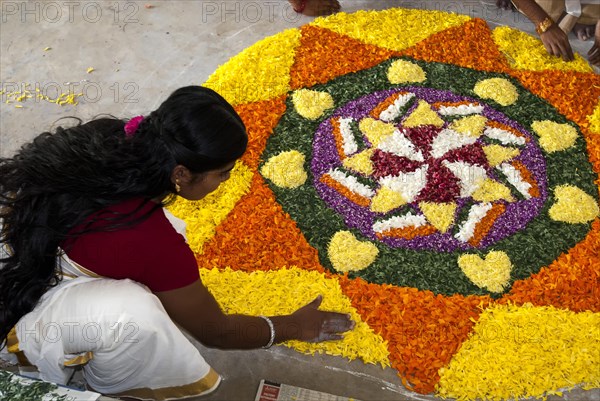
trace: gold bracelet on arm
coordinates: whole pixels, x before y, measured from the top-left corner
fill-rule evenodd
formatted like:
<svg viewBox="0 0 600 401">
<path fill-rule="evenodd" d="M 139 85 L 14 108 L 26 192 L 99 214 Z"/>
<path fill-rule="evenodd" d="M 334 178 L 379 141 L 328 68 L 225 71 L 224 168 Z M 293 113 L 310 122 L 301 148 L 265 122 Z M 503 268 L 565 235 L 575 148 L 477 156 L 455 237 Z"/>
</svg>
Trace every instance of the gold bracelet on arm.
<svg viewBox="0 0 600 401">
<path fill-rule="evenodd" d="M 545 19 L 536 25 L 536 32 L 540 35 L 546 32 L 554 23 L 554 22 L 551 17 L 546 17 Z"/>
</svg>

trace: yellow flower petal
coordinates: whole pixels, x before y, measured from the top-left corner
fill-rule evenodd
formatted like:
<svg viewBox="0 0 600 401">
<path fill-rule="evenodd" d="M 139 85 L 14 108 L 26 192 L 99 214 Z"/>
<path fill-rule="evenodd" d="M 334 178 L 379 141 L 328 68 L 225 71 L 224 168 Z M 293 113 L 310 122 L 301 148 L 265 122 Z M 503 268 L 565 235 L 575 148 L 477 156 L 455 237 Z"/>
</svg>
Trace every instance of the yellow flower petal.
<svg viewBox="0 0 600 401">
<path fill-rule="evenodd" d="M 418 206 L 426 218 L 435 228 L 444 233 L 448 230 L 455 220 L 455 213 L 457 208 L 457 204 L 453 202 L 445 203 L 421 202 Z"/>
<path fill-rule="evenodd" d="M 509 188 L 501 183 L 490 179 L 486 179 L 479 188 L 478 187 L 472 195 L 473 200 L 484 202 L 491 202 L 503 199 L 510 202 L 514 201 L 514 199 Z"/>
<path fill-rule="evenodd" d="M 458 119 L 454 121 L 450 124 L 450 128 L 458 132 L 468 136 L 478 138 L 483 134 L 487 120 L 487 118 L 481 115 L 473 115 Z"/>
<path fill-rule="evenodd" d="M 516 87 L 509 81 L 503 78 L 492 78 L 483 80 L 477 83 L 474 89 L 474 92 L 483 99 L 490 99 L 503 106 L 507 106 L 516 102 L 518 98 L 518 93 Z"/>
<path fill-rule="evenodd" d="M 379 252 L 378 248 L 373 243 L 360 241 L 350 231 L 339 231 L 333 237 L 328 247 L 328 255 L 333 266 L 336 270 L 340 272 L 357 271 L 365 269 L 375 261 Z"/>
<path fill-rule="evenodd" d="M 540 138 L 540 146 L 546 151 L 550 153 L 567 149 L 574 145 L 578 135 L 577 130 L 572 126 L 568 124 L 561 124 L 546 120 L 544 121 L 535 121 L 532 125 L 532 129 Z"/>
<path fill-rule="evenodd" d="M 586 223 L 594 219 L 600 214 L 600 210 L 598 204 L 594 198 L 575 186 L 567 185 L 563 185 L 555 188 L 554 193 L 557 200 L 555 204 L 549 209 L 549 216 L 554 220 L 575 224 L 580 223 Z"/>
<path fill-rule="evenodd" d="M 343 165 L 347 168 L 365 175 L 370 176 L 374 171 L 373 165 L 371 159 L 374 153 L 374 148 L 370 148 L 362 151 L 350 157 L 345 158 L 343 161 Z"/>
<path fill-rule="evenodd" d="M 321 309 L 350 314 L 356 325 L 353 330 L 345 334 L 343 340 L 317 343 L 309 343 L 297 341 L 287 341 L 284 345 L 308 354 L 323 353 L 345 357 L 351 360 L 359 358 L 366 363 L 379 364 L 383 367 L 390 366 L 386 342 L 367 325 L 352 306 L 350 301 L 343 293 L 338 281 L 333 278 L 328 278 L 322 273 L 291 267 L 269 272 L 259 271 L 248 273 L 227 268 L 221 271 L 217 269 L 200 269 L 201 279 L 226 313 L 270 316 L 275 315 L 289 314 L 313 300 L 319 295 L 323 296 Z"/>
<path fill-rule="evenodd" d="M 493 29 L 493 38 L 498 46 L 500 51 L 505 54 L 509 63 L 513 68 L 534 71 L 557 70 L 587 72 L 593 72 L 593 70 L 584 57 L 575 52 L 575 60 L 566 62 L 560 58 L 548 53 L 540 39 L 519 30 L 505 26 L 501 26 Z"/>
<path fill-rule="evenodd" d="M 359 128 L 362 133 L 366 136 L 373 147 L 376 148 L 382 140 L 393 134 L 396 128 L 393 124 L 388 123 L 368 117 L 362 119 L 359 123 Z"/>
<path fill-rule="evenodd" d="M 407 201 L 403 198 L 401 194 L 388 188 L 389 187 L 382 186 L 378 191 L 376 195 L 372 200 L 371 205 L 371 209 L 373 212 L 384 213 L 388 212 L 394 209 L 407 203 Z"/>
<path fill-rule="evenodd" d="M 495 144 L 483 146 L 483 150 L 490 165 L 490 166 L 495 167 L 518 156 L 520 154 L 520 150 L 516 148 L 511 147 L 507 147 Z"/>
<path fill-rule="evenodd" d="M 325 111 L 334 107 L 334 102 L 332 97 L 329 93 L 310 90 L 308 89 L 299 89 L 293 93 L 292 98 L 293 103 L 296 110 L 302 117 L 312 120 L 314 120 L 322 116 Z"/>
<path fill-rule="evenodd" d="M 501 251 L 490 251 L 484 260 L 479 255 L 471 254 L 465 254 L 460 256 L 458 260 L 458 265 L 464 273 L 475 285 L 493 292 L 502 292 L 507 285 L 510 278 L 510 274 L 512 269 L 512 264 L 507 254 Z"/>
<path fill-rule="evenodd" d="M 271 99 L 278 96 L 285 94 L 289 91 L 289 72 L 294 62 L 295 48 L 300 45 L 301 34 L 299 29 L 289 29 L 274 36 L 268 37 L 251 46 L 232 58 L 224 65 L 219 67 L 208 79 L 204 85 L 214 90 L 224 97 L 227 101 L 233 105 Z"/>
<path fill-rule="evenodd" d="M 263 176 L 271 181 L 276 185 L 283 188 L 296 188 L 304 184 L 307 180 L 308 176 L 304 168 L 305 156 L 301 153 L 295 150 L 284 152 L 270 158 L 268 162 L 264 164 L 260 171 Z"/>
<path fill-rule="evenodd" d="M 431 107 L 427 102 L 423 100 L 419 100 L 418 106 L 406 119 L 403 123 L 403 126 L 411 128 L 423 125 L 433 125 L 437 127 L 441 127 L 444 125 L 444 121 Z"/>
<path fill-rule="evenodd" d="M 407 83 L 422 82 L 426 81 L 426 74 L 424 70 L 418 65 L 414 63 L 404 60 L 397 60 L 392 63 L 388 70 L 387 76 L 390 83 L 395 84 Z"/>
<path fill-rule="evenodd" d="M 463 344 L 448 366 L 439 370 L 440 380 L 436 388 L 438 396 L 463 400 L 486 399 L 496 401 L 512 399 L 538 398 L 561 393 L 561 389 L 570 389 L 581 383 L 585 389 L 600 387 L 600 343 L 598 335 L 600 324 L 600 314 L 589 312 L 577 313 L 552 307 L 534 307 L 529 303 L 522 306 L 510 305 L 496 305 L 488 307 L 480 316 L 473 332 Z"/>
<path fill-rule="evenodd" d="M 433 34 L 464 23 L 472 19 L 465 15 L 456 14 L 436 11 L 393 8 L 388 10 L 378 11 L 361 11 L 351 14 L 340 12 L 328 17 L 316 18 L 312 24 L 359 40 L 365 43 L 398 51 L 411 47 Z M 427 24 L 422 23 L 427 20 Z M 398 21 L 402 21 L 401 25 Z"/>
</svg>

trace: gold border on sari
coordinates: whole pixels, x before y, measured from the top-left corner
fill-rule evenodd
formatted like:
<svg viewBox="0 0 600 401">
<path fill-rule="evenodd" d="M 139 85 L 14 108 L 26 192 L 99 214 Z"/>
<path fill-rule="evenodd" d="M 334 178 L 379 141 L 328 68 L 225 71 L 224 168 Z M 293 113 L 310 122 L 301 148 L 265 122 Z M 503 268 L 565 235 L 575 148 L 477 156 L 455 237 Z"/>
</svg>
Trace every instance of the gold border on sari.
<svg viewBox="0 0 600 401">
<path fill-rule="evenodd" d="M 210 368 L 209 372 L 201 379 L 195 382 L 186 385 L 171 387 L 165 387 L 156 389 L 146 388 L 131 389 L 117 394 L 107 394 L 110 396 L 123 396 L 130 397 L 142 400 L 149 400 L 164 401 L 182 399 L 204 395 L 214 390 L 220 382 L 221 378 L 219 374 L 214 369 Z"/>
</svg>

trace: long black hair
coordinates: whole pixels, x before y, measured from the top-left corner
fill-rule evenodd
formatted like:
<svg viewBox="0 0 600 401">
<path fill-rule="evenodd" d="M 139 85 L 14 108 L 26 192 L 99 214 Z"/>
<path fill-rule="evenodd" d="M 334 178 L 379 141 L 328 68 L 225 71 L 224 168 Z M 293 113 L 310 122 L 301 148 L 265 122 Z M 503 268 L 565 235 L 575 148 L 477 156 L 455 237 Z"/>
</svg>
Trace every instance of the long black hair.
<svg viewBox="0 0 600 401">
<path fill-rule="evenodd" d="M 74 235 L 80 235 L 85 231 L 72 232 L 93 214 L 107 207 L 131 198 L 154 199 L 170 199 L 175 190 L 171 175 L 175 165 L 183 165 L 193 173 L 199 174 L 227 165 L 241 156 L 247 147 L 247 134 L 242 121 L 231 105 L 214 91 L 197 85 L 177 89 L 154 111 L 145 117 L 134 134 L 128 138 L 124 133 L 125 121 L 112 117 L 102 117 L 67 128 L 57 127 L 54 132 L 44 132 L 22 147 L 13 157 L 0 159 L 0 348 L 4 345 L 8 333 L 21 317 L 32 310 L 45 292 L 60 282 L 61 273 L 56 263 L 61 243 Z M 113 219 L 112 230 L 121 223 L 136 224 L 122 217 Z"/>
</svg>

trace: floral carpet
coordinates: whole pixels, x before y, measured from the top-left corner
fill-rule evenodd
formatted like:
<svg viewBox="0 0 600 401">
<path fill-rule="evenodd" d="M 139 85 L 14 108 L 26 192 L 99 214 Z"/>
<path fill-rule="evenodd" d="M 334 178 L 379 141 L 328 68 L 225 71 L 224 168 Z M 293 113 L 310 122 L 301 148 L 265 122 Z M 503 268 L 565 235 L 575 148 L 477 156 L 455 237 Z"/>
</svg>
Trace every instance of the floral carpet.
<svg viewBox="0 0 600 401">
<path fill-rule="evenodd" d="M 396 369 L 403 384 L 415 392 L 461 399 L 504 399 L 553 394 L 575 387 L 600 387 L 600 304 L 599 300 L 600 250 L 598 191 L 600 164 L 600 79 L 581 56 L 569 64 L 547 55 L 539 40 L 506 26 L 490 30 L 484 20 L 433 11 L 393 9 L 379 12 L 340 13 L 264 39 L 223 64 L 205 83 L 233 104 L 249 129 L 249 150 L 236 165 L 230 180 L 200 202 L 177 201 L 170 209 L 188 222 L 188 240 L 196 253 L 202 279 L 227 313 L 287 314 L 323 293 L 322 309 L 349 312 L 358 324 L 342 341 L 316 344 L 293 342 L 284 344 L 306 353 L 323 352 Z"/>
</svg>

